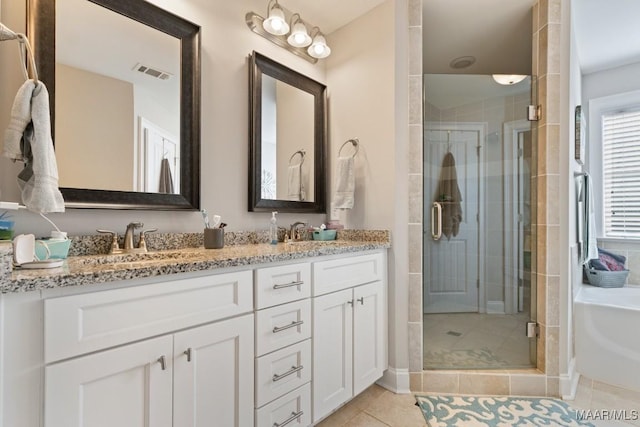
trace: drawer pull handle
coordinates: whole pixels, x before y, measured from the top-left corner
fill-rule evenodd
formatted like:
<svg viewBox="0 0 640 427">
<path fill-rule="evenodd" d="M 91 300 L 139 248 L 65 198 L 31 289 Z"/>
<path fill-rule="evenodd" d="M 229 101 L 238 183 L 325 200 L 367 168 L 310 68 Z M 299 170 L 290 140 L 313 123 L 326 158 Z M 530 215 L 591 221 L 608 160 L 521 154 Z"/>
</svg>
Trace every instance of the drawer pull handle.
<svg viewBox="0 0 640 427">
<path fill-rule="evenodd" d="M 274 422 L 273 427 L 283 427 L 289 424 L 303 415 L 303 411 L 298 411 L 300 412 L 292 412 L 290 417 L 281 423 L 275 423 Z"/>
<path fill-rule="evenodd" d="M 157 359 L 157 360 L 160 364 L 161 368 L 163 371 L 166 370 L 166 359 L 164 355 Z"/>
<path fill-rule="evenodd" d="M 353 308 L 354 303 L 353 299 L 348 301 L 347 300 L 347 304 L 351 305 Z"/>
<path fill-rule="evenodd" d="M 302 325 L 305 322 L 301 320 L 299 321 L 295 321 L 287 325 L 279 327 L 274 327 L 273 329 L 273 333 L 277 333 L 288 329 Z"/>
<path fill-rule="evenodd" d="M 304 366 L 300 365 L 298 367 L 294 366 L 288 371 L 282 374 L 274 374 L 272 378 L 274 382 L 278 381 L 288 376 L 298 372 L 302 370 Z"/>
<path fill-rule="evenodd" d="M 360 305 L 364 305 L 364 297 L 360 297 L 362 298 L 359 298 L 356 300 L 362 304 Z"/>
<path fill-rule="evenodd" d="M 304 283 L 304 281 L 295 281 L 285 284 L 277 284 L 273 285 L 273 289 L 276 290 L 280 289 L 285 288 L 303 285 Z"/>
<path fill-rule="evenodd" d="M 183 352 L 187 357 L 187 362 L 191 362 L 192 356 L 192 348 L 188 348 L 187 350 Z"/>
</svg>

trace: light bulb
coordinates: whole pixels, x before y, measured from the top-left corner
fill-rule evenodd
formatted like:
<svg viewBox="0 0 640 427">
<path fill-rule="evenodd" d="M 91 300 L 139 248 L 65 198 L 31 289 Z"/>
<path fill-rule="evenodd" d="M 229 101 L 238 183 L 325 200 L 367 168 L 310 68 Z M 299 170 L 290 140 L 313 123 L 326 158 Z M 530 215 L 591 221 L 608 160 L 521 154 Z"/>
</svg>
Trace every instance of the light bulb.
<svg viewBox="0 0 640 427">
<path fill-rule="evenodd" d="M 312 45 L 308 48 L 308 52 L 310 56 L 320 59 L 325 58 L 329 56 L 331 52 L 331 50 L 327 44 L 323 34 L 319 34 L 314 37 Z"/>
<path fill-rule="evenodd" d="M 295 47 L 305 47 L 311 44 L 312 40 L 307 32 L 307 28 L 302 22 L 298 21 L 293 27 L 291 34 L 287 40 L 289 44 Z"/>
<path fill-rule="evenodd" d="M 276 2 L 269 12 L 268 18 L 264 20 L 263 24 L 263 28 L 268 32 L 274 35 L 283 35 L 289 32 L 289 26 L 286 22 L 284 12 Z"/>
</svg>

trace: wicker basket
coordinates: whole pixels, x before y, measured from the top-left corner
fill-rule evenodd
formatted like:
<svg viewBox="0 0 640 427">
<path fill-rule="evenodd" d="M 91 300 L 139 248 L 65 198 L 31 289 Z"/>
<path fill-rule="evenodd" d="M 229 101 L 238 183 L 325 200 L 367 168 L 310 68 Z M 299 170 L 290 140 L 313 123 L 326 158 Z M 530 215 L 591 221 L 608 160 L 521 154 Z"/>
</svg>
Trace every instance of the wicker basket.
<svg viewBox="0 0 640 427">
<path fill-rule="evenodd" d="M 606 288 L 616 288 L 623 287 L 629 274 L 629 270 L 615 271 L 607 271 L 592 269 L 585 268 L 585 273 L 590 285 Z"/>
</svg>

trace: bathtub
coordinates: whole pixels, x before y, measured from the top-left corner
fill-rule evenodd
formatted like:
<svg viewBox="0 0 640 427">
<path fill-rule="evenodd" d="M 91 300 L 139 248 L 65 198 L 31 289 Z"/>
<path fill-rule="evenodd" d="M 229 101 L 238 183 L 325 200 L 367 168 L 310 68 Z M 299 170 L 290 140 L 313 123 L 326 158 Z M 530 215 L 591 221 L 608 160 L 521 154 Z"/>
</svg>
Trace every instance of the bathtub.
<svg viewBox="0 0 640 427">
<path fill-rule="evenodd" d="M 640 391 L 640 287 L 600 288 L 588 285 L 582 285 L 575 299 L 574 311 L 575 317 L 575 349 L 576 369 L 580 374 L 592 379 L 631 390 Z"/>
</svg>

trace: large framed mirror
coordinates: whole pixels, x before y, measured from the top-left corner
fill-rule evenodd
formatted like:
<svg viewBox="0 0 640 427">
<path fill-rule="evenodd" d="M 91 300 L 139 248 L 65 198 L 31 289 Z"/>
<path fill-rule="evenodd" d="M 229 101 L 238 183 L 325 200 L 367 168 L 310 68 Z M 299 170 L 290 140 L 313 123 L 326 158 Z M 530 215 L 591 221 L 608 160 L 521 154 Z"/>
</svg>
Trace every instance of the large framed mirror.
<svg viewBox="0 0 640 427">
<path fill-rule="evenodd" d="M 326 86 L 254 51 L 250 57 L 250 153 L 249 178 L 249 211 L 271 211 L 321 213 L 325 212 L 327 119 L 326 114 Z"/>
<path fill-rule="evenodd" d="M 143 0 L 28 0 L 28 34 L 33 43 L 39 77 L 49 88 L 53 136 L 59 173 L 59 183 L 67 208 L 85 208 L 195 210 L 200 206 L 200 27 L 184 19 Z"/>
</svg>

